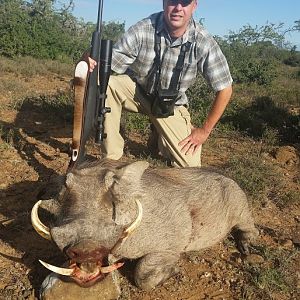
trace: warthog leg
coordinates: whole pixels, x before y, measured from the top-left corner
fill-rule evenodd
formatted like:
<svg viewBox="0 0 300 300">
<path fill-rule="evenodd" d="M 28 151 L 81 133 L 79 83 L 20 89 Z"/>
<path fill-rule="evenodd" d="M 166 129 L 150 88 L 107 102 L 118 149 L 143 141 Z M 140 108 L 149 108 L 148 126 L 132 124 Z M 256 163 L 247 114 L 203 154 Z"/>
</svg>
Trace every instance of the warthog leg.
<svg viewBox="0 0 300 300">
<path fill-rule="evenodd" d="M 253 222 L 248 222 L 250 223 L 245 223 L 239 224 L 235 226 L 232 233 L 234 237 L 238 250 L 244 255 L 248 255 L 250 254 L 249 247 L 251 243 L 252 242 L 257 238 L 259 234 L 257 229 L 253 226 Z"/>
<path fill-rule="evenodd" d="M 179 268 L 177 265 L 179 258 L 179 254 L 167 251 L 162 252 L 151 253 L 141 258 L 138 263 L 136 267 L 135 274 L 135 281 L 137 286 L 144 290 L 148 291 L 152 289 L 156 286 L 162 283 L 169 278 L 175 274 L 179 272 Z"/>
</svg>

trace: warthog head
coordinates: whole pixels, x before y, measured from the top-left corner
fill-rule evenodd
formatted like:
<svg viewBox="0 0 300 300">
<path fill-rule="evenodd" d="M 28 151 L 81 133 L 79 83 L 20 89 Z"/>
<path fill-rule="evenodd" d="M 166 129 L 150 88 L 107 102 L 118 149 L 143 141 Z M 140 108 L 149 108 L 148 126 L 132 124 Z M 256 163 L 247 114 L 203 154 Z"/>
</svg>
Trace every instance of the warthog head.
<svg viewBox="0 0 300 300">
<path fill-rule="evenodd" d="M 96 164 L 84 166 L 67 174 L 65 182 L 57 199 L 53 200 L 38 201 L 32 209 L 31 217 L 33 226 L 38 233 L 46 239 L 53 240 L 69 259 L 69 268 L 61 268 L 50 265 L 41 261 L 44 266 L 53 271 L 62 275 L 71 276 L 79 285 L 88 286 L 101 279 L 108 273 L 124 264 L 118 261 L 109 266 L 108 256 L 132 233 L 142 220 L 142 206 L 140 200 L 143 196 L 139 186 L 139 181 L 144 171 L 149 165 L 145 162 L 137 162 L 117 168 L 113 167 L 113 162 L 105 161 Z M 47 226 L 42 223 L 38 215 L 39 206 L 50 211 L 55 217 L 52 225 Z"/>
</svg>

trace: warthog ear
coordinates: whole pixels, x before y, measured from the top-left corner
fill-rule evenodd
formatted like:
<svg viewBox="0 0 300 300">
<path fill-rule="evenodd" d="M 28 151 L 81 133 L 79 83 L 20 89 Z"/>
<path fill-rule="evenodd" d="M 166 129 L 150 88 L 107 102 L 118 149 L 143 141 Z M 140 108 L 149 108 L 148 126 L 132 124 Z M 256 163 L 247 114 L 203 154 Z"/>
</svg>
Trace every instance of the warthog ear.
<svg viewBox="0 0 300 300">
<path fill-rule="evenodd" d="M 144 172 L 148 167 L 149 163 L 145 161 L 137 161 L 119 169 L 115 171 L 108 171 L 105 176 L 104 181 L 107 189 L 112 188 L 114 195 L 118 197 L 120 201 L 119 195 L 128 195 L 128 193 L 135 193 L 139 191 L 139 182 Z"/>
<path fill-rule="evenodd" d="M 149 163 L 145 161 L 139 161 L 132 163 L 118 170 L 117 175 L 120 179 L 120 180 L 125 179 L 128 181 L 133 182 L 140 180 L 145 170 L 149 167 Z"/>
</svg>

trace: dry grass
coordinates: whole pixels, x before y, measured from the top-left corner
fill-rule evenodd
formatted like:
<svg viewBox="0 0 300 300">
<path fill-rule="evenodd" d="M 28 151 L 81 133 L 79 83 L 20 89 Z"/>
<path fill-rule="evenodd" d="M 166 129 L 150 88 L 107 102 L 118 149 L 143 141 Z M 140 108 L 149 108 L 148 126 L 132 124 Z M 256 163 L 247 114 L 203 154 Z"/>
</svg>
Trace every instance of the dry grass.
<svg viewBox="0 0 300 300">
<path fill-rule="evenodd" d="M 57 61 L 41 59 L 35 59 L 31 57 L 23 57 L 12 59 L 7 58 L 3 57 L 0 57 L 0 68 L 3 73 L 13 73 L 19 76 L 31 77 L 32 76 L 46 76 L 50 74 L 55 74 L 58 76 L 72 76 L 73 66 L 68 64 L 61 63 Z"/>
</svg>

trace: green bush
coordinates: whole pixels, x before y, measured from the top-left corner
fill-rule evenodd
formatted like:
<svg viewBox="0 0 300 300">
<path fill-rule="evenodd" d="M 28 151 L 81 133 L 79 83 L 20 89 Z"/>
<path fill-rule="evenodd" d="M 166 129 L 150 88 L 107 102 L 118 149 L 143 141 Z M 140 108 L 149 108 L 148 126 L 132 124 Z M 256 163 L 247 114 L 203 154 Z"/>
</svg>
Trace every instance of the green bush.
<svg viewBox="0 0 300 300">
<path fill-rule="evenodd" d="M 275 57 L 274 59 L 275 54 L 273 57 L 269 55 L 270 49 L 274 53 L 278 52 L 274 46 L 268 44 L 262 43 L 251 45 L 245 45 L 239 42 L 229 43 L 225 41 L 221 41 L 221 47 L 227 59 L 233 78 L 236 83 L 256 83 L 260 85 L 266 85 L 271 83 L 275 79 L 276 75 L 275 68 L 277 64 Z"/>
<path fill-rule="evenodd" d="M 37 58 L 54 59 L 66 62 L 70 62 L 78 60 L 82 54 L 89 46 L 91 39 L 91 34 L 95 29 L 97 25 L 90 23 L 86 23 L 77 19 L 67 10 L 63 8 L 55 10 L 54 5 L 55 1 L 50 0 L 34 1 L 29 2 L 22 0 L 0 0 L 0 55 L 12 58 L 18 56 L 31 56 Z M 124 30 L 124 23 L 108 22 L 110 23 L 104 24 L 103 37 L 115 40 Z"/>
</svg>

